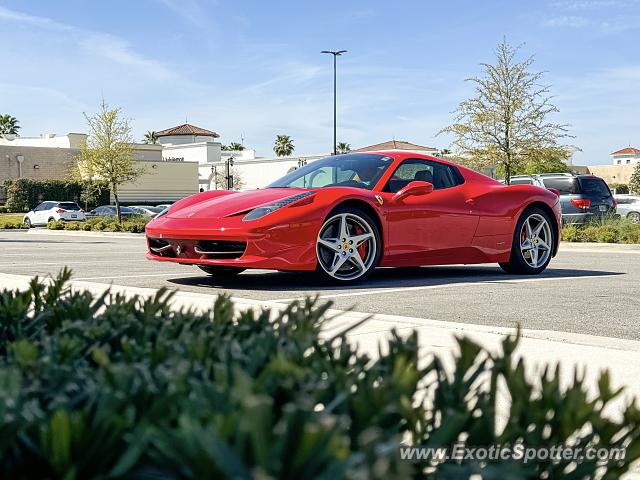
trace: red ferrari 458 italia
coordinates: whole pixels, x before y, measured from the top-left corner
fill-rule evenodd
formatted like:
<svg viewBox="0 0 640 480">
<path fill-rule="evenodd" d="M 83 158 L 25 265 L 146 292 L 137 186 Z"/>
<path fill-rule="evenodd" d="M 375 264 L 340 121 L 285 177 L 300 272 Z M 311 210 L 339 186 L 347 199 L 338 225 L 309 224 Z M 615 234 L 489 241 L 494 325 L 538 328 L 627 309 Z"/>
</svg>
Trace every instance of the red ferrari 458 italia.
<svg viewBox="0 0 640 480">
<path fill-rule="evenodd" d="M 150 222 L 146 228 L 149 252 L 147 259 L 193 265 L 212 275 L 223 276 L 235 275 L 248 268 L 313 271 L 331 281 L 346 284 L 364 280 L 378 267 L 398 267 L 452 264 L 498 263 L 507 272 L 513 274 L 537 274 L 543 271 L 557 251 L 560 236 L 561 214 L 558 196 L 553 192 L 531 185 L 504 185 L 484 175 L 441 159 L 408 152 L 382 151 L 331 156 L 305 165 L 262 189 L 241 192 L 222 190 L 202 192 L 178 201 Z"/>
</svg>

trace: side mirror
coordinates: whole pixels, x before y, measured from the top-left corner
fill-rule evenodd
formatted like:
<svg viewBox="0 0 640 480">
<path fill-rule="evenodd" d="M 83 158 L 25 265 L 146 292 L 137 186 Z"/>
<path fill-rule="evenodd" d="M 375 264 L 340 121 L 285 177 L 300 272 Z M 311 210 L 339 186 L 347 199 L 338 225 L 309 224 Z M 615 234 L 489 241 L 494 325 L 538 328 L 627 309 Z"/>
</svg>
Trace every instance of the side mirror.
<svg viewBox="0 0 640 480">
<path fill-rule="evenodd" d="M 429 182 L 421 181 L 411 181 L 410 183 L 396 193 L 392 198 L 392 200 L 397 201 L 401 201 L 405 198 L 411 196 L 420 196 L 430 194 L 433 190 L 433 184 Z"/>
</svg>

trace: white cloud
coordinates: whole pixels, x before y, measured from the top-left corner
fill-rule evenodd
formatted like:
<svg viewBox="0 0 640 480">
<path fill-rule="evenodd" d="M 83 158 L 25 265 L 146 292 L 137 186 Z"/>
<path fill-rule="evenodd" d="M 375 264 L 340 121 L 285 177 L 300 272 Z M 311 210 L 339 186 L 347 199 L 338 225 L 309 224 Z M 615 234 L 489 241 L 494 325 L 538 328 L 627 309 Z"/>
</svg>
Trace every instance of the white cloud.
<svg viewBox="0 0 640 480">
<path fill-rule="evenodd" d="M 556 28 L 566 27 L 575 28 L 579 28 L 587 26 L 591 24 L 591 21 L 587 18 L 580 16 L 564 16 L 557 16 L 549 18 L 543 22 L 544 26 Z"/>
<path fill-rule="evenodd" d="M 196 0 L 158 0 L 159 3 L 163 5 L 174 13 L 180 16 L 188 22 L 198 27 L 203 28 L 210 24 L 207 8 L 203 7 L 200 1 Z M 214 7 L 219 2 L 215 1 L 211 1 L 208 7 Z"/>
<path fill-rule="evenodd" d="M 68 24 L 62 23 L 47 17 L 36 16 L 13 10 L 0 6 L 0 20 L 5 20 L 33 26 L 38 28 L 68 31 L 72 34 L 81 48 L 94 56 L 127 66 L 137 68 L 145 72 L 150 73 L 161 78 L 169 78 L 173 76 L 170 69 L 158 61 L 146 57 L 134 51 L 126 40 L 114 35 L 88 30 Z"/>
<path fill-rule="evenodd" d="M 627 2 L 619 0 L 569 0 L 567 1 L 561 1 L 553 3 L 552 6 L 564 10 L 578 10 L 580 11 L 616 7 L 625 5 Z"/>
<path fill-rule="evenodd" d="M 4 7 L 0 6 L 0 19 L 2 19 L 22 23 L 29 24 L 40 27 L 62 30 L 72 30 L 73 27 L 53 20 L 49 18 L 45 17 L 36 16 L 8 9 Z"/>
<path fill-rule="evenodd" d="M 85 35 L 79 42 L 81 48 L 93 55 L 99 57 L 127 66 L 138 68 L 142 70 L 146 70 L 153 75 L 162 79 L 175 77 L 171 70 L 161 63 L 155 60 L 149 59 L 133 51 L 129 43 L 121 38 L 110 34 L 96 33 Z"/>
</svg>

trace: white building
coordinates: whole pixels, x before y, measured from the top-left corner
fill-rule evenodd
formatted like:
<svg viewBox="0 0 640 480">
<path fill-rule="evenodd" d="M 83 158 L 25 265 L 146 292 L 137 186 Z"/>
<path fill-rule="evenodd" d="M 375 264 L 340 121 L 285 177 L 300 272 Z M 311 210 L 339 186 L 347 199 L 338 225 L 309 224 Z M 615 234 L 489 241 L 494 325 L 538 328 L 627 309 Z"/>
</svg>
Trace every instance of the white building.
<svg viewBox="0 0 640 480">
<path fill-rule="evenodd" d="M 613 165 L 634 165 L 640 163 L 640 149 L 632 147 L 628 147 L 623 149 L 616 151 L 611 154 L 613 161 Z"/>
<path fill-rule="evenodd" d="M 229 166 L 232 172 L 241 178 L 243 189 L 261 188 L 283 176 L 293 169 L 327 155 L 298 156 L 267 158 L 256 157 L 256 151 L 250 149 L 229 151 L 222 149 L 222 144 L 216 140 L 219 136 L 216 132 L 198 127 L 190 124 L 184 124 L 157 132 L 158 142 L 162 147 L 162 158 L 168 161 L 179 162 L 197 162 L 199 166 L 198 184 L 201 190 L 211 190 L 216 188 L 216 177 L 227 176 L 227 160 L 232 160 Z"/>
<path fill-rule="evenodd" d="M 62 180 L 69 178 L 70 170 L 77 165 L 77 157 L 80 152 L 80 148 L 87 138 L 87 134 L 73 133 L 58 135 L 49 133 L 34 137 L 22 137 L 14 135 L 0 136 L 0 186 L 6 179 L 25 178 L 37 180 L 53 179 Z M 178 161 L 163 157 L 163 145 L 134 144 L 133 159 L 144 169 L 144 173 L 136 181 L 123 184 L 119 190 L 120 201 L 128 204 L 143 203 L 163 203 L 176 201 L 198 191 L 198 166 L 196 162 L 183 160 Z"/>
</svg>

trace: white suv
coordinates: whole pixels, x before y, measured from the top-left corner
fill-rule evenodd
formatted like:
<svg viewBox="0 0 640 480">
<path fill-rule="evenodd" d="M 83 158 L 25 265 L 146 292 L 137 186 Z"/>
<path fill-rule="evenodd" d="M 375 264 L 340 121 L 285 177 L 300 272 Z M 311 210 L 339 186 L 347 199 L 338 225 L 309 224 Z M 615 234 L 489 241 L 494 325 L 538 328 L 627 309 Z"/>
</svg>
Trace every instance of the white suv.
<svg viewBox="0 0 640 480">
<path fill-rule="evenodd" d="M 26 214 L 23 219 L 23 223 L 28 227 L 39 225 L 45 225 L 53 221 L 85 221 L 86 217 L 84 212 L 76 202 L 70 202 L 46 201 L 38 205 L 37 207 Z"/>
</svg>

